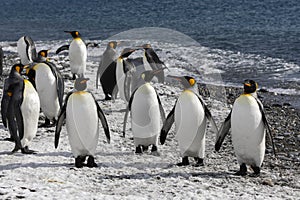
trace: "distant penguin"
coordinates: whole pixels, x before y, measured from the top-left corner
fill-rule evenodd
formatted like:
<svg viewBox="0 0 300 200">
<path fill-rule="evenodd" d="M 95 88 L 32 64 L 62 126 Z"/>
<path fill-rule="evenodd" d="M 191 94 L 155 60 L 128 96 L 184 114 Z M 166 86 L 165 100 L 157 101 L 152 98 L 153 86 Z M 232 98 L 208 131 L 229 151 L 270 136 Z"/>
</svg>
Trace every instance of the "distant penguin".
<svg viewBox="0 0 300 200">
<path fill-rule="evenodd" d="M 28 147 L 32 140 L 35 136 L 37 131 L 40 106 L 39 96 L 33 86 L 28 80 L 24 80 L 20 74 L 24 66 L 21 64 L 15 64 L 10 74 L 7 82 L 9 86 L 6 92 L 9 97 L 9 101 L 8 106 L 6 112 L 6 116 L 4 116 L 7 120 L 8 127 L 11 135 L 15 143 L 15 147 L 13 153 L 21 149 L 22 153 L 27 154 L 31 154 L 35 152 L 31 150 L 30 151 Z"/>
<path fill-rule="evenodd" d="M 164 67 L 166 67 L 164 63 L 164 62 L 161 61 L 158 56 L 153 49 L 150 44 L 145 44 L 141 46 L 144 50 L 143 61 L 146 71 L 147 70 L 153 69 L 151 70 L 161 69 Z M 158 82 L 163 83 L 164 83 L 165 77 L 163 69 L 159 74 L 156 75 Z"/>
<path fill-rule="evenodd" d="M 3 71 L 3 63 L 4 55 L 1 45 L 0 48 L 0 75 L 2 75 Z"/>
<path fill-rule="evenodd" d="M 73 80 L 75 80 L 77 75 L 80 77 L 84 77 L 86 69 L 87 53 L 87 47 L 85 43 L 81 38 L 81 34 L 77 31 L 66 31 L 64 32 L 69 33 L 72 35 L 73 39 L 70 45 L 64 45 L 57 49 L 56 54 L 60 53 L 60 52 L 65 50 L 69 50 L 69 56 L 71 72 L 73 75 Z"/>
<path fill-rule="evenodd" d="M 105 95 L 105 100 L 107 100 L 116 99 L 117 93 L 118 91 L 116 85 L 117 81 L 116 80 L 116 63 L 117 55 L 116 50 L 115 50 L 118 44 L 118 42 L 114 41 L 110 41 L 108 44 L 106 49 L 103 54 L 97 71 L 96 80 L 96 87 L 98 90 L 98 80 L 100 79 L 101 84 L 103 91 Z"/>
<path fill-rule="evenodd" d="M 47 59 L 48 54 L 48 50 L 43 50 L 38 53 L 38 62 L 32 65 L 27 71 L 27 75 L 29 79 L 34 85 L 39 95 L 40 100 L 41 108 L 46 118 L 44 123 L 41 127 L 47 127 L 54 126 L 59 113 L 61 107 L 63 103 L 64 87 L 64 82 L 63 78 L 61 74 L 57 68 L 52 62 L 48 62 Z M 51 120 L 55 121 L 51 126 Z"/>
<path fill-rule="evenodd" d="M 33 62 L 37 59 L 37 54 L 35 45 L 33 40 L 28 36 L 24 36 L 20 38 L 17 43 L 17 51 L 21 60 L 21 62 L 23 65 L 27 65 Z"/>
<path fill-rule="evenodd" d="M 108 143 L 110 142 L 110 137 L 109 128 L 104 114 L 94 97 L 90 92 L 86 91 L 88 78 L 77 78 L 75 81 L 75 87 L 74 91 L 69 93 L 66 98 L 58 119 L 55 134 L 55 148 L 57 148 L 59 142 L 59 138 L 62 126 L 65 120 L 70 144 L 72 152 L 75 158 L 75 166 L 79 168 L 83 167 L 86 158 L 88 155 L 87 166 L 90 167 L 95 167 L 97 166 L 94 160 L 95 153 L 98 141 L 99 135 L 99 120 L 100 118 Z"/>
<path fill-rule="evenodd" d="M 238 162 L 240 165 L 240 170 L 234 174 L 243 176 L 247 174 L 247 166 L 245 165 L 250 165 L 254 172 L 252 176 L 259 176 L 265 152 L 265 133 L 267 132 L 268 135 L 272 144 L 274 155 L 275 153 L 275 148 L 272 137 L 269 124 L 268 123 L 264 111 L 263 105 L 257 97 L 256 91 L 258 86 L 256 82 L 252 80 L 245 80 L 244 85 L 244 93 L 237 98 L 234 103 L 231 111 L 227 117 L 220 130 L 218 134 L 217 140 L 215 146 L 215 150 L 219 151 L 225 137 L 229 132 L 231 128 L 232 141 L 234 149 Z"/>
<path fill-rule="evenodd" d="M 169 76 L 172 78 L 180 81 L 184 85 L 184 90 L 177 100 L 173 108 L 165 121 L 161 130 L 160 140 L 161 144 L 164 144 L 167 135 L 172 125 L 175 120 L 175 129 L 176 135 L 175 137 L 178 141 L 179 146 L 182 157 L 182 162 L 176 165 L 181 166 L 189 165 L 189 161 L 188 157 L 194 157 L 196 164 L 195 166 L 202 166 L 203 164 L 205 153 L 205 140 L 207 129 L 207 124 L 209 120 L 215 133 L 218 130 L 210 112 L 203 100 L 196 91 L 197 84 L 194 78 L 187 76 L 178 77 L 174 76 Z"/>
<path fill-rule="evenodd" d="M 132 71 L 134 70 L 133 65 L 126 61 L 126 58 L 132 54 L 135 50 L 136 49 L 130 48 L 125 48 L 121 53 L 121 54 L 117 60 L 116 71 L 116 75 L 117 85 L 119 92 L 120 98 L 126 102 L 128 102 L 130 97 L 131 89 L 130 90 L 131 84 L 131 77 L 133 72 Z"/>
<path fill-rule="evenodd" d="M 127 107 L 124 119 L 123 128 L 123 133 L 125 137 L 126 124 L 129 111 L 131 111 L 132 125 L 132 131 L 135 145 L 136 149 L 135 153 L 141 153 L 147 149 L 151 144 L 152 146 L 151 152 L 157 152 L 157 146 L 159 133 L 161 125 L 160 124 L 160 117 L 164 122 L 165 118 L 165 113 L 163 108 L 159 97 L 155 89 L 151 86 L 150 82 L 155 74 L 159 73 L 162 69 L 156 70 L 146 71 L 142 73 L 141 77 L 144 81 L 144 84 L 137 88 L 130 98 L 129 103 Z"/>
</svg>

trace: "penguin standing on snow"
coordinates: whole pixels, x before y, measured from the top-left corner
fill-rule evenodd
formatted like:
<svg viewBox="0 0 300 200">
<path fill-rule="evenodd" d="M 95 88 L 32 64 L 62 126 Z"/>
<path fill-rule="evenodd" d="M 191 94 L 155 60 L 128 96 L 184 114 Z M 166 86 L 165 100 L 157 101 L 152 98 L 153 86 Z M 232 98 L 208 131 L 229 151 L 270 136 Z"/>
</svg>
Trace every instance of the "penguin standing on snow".
<svg viewBox="0 0 300 200">
<path fill-rule="evenodd" d="M 275 148 L 272 137 L 269 125 L 266 118 L 262 104 L 258 98 L 256 91 L 258 87 L 257 83 L 252 80 L 245 80 L 244 85 L 244 93 L 237 98 L 234 103 L 231 111 L 227 117 L 220 130 L 218 134 L 217 140 L 215 146 L 215 150 L 219 151 L 225 137 L 229 132 L 231 128 L 232 141 L 234 149 L 238 162 L 240 165 L 240 170 L 234 174 L 243 176 L 247 174 L 247 166 L 245 165 L 250 165 L 254 172 L 253 176 L 260 176 L 260 169 L 264 158 L 265 150 L 265 133 L 267 132 L 268 135 L 272 144 L 274 155 L 275 153 Z"/>
<path fill-rule="evenodd" d="M 189 165 L 189 161 L 188 157 L 194 157 L 196 164 L 195 166 L 202 166 L 205 152 L 205 140 L 207 125 L 207 121 L 211 121 L 210 122 L 214 131 L 217 132 L 217 128 L 215 123 L 210 112 L 205 104 L 203 100 L 195 91 L 197 85 L 195 79 L 191 77 L 187 76 L 179 77 L 174 76 L 170 76 L 170 77 L 180 81 L 183 85 L 185 90 L 182 93 L 177 100 L 173 108 L 165 121 L 161 130 L 160 140 L 161 144 L 164 144 L 167 135 L 172 125 L 175 120 L 175 128 L 176 136 L 175 136 L 178 141 L 179 146 L 182 157 L 182 162 L 176 165 L 181 166 Z"/>
<path fill-rule="evenodd" d="M 17 43 L 17 51 L 21 60 L 21 62 L 23 65 L 27 65 L 37 60 L 37 54 L 35 45 L 33 40 L 28 36 L 24 36 L 20 38 Z"/>
<path fill-rule="evenodd" d="M 23 79 L 20 73 L 23 69 L 24 66 L 21 64 L 15 64 L 12 69 L 7 82 L 8 86 L 6 93 L 9 98 L 9 103 L 8 103 L 4 118 L 6 118 L 10 134 L 15 142 L 15 147 L 13 151 L 14 152 L 18 151 L 20 148 L 22 153 L 27 154 L 31 154 L 35 152 L 31 150 L 30 151 L 28 147 L 30 143 L 35 136 L 37 131 L 40 106 L 39 96 L 30 81 Z"/>
<path fill-rule="evenodd" d="M 55 121 L 56 120 L 63 103 L 64 87 L 64 81 L 61 74 L 57 68 L 52 62 L 48 62 L 47 59 L 48 54 L 48 50 L 43 50 L 38 53 L 37 63 L 32 65 L 26 72 L 29 79 L 34 85 L 39 95 L 40 99 L 41 108 L 45 116 L 45 122 L 41 127 L 48 127 L 55 125 Z M 53 125 L 51 125 L 51 120 L 54 121 Z"/>
<path fill-rule="evenodd" d="M 60 53 L 60 52 L 65 50 L 69 50 L 69 56 L 71 72 L 73 75 L 73 80 L 77 79 L 75 74 L 76 74 L 80 77 L 84 77 L 86 69 L 87 53 L 87 47 L 85 43 L 81 38 L 81 36 L 79 32 L 77 31 L 66 31 L 64 32 L 69 33 L 72 35 L 73 39 L 70 45 L 64 45 L 57 49 L 56 54 Z"/>
<path fill-rule="evenodd" d="M 150 69 L 154 70 L 161 69 L 167 66 L 161 61 L 156 53 L 153 49 L 150 44 L 145 44 L 141 46 L 144 49 L 143 62 L 146 70 L 150 70 Z M 157 78 L 159 83 L 164 83 L 165 78 L 164 76 L 164 72 L 163 70 L 158 74 L 156 76 Z"/>
<path fill-rule="evenodd" d="M 129 103 L 127 107 L 124 119 L 123 128 L 123 133 L 125 137 L 126 124 L 129 111 L 131 111 L 132 125 L 132 131 L 134 139 L 134 142 L 136 149 L 135 153 L 141 153 L 146 150 L 151 144 L 152 146 L 151 152 L 157 152 L 157 147 L 158 139 L 160 128 L 160 117 L 164 122 L 165 118 L 165 113 L 163 108 L 159 97 L 155 89 L 151 86 L 150 82 L 155 74 L 159 73 L 162 69 L 151 71 L 146 71 L 142 73 L 141 77 L 145 83 L 135 90 L 135 91 L 130 98 Z"/>
<path fill-rule="evenodd" d="M 59 138 L 62 126 L 65 120 L 70 144 L 72 152 L 75 158 L 75 166 L 79 168 L 83 167 L 86 158 L 88 155 L 87 166 L 90 167 L 95 167 L 97 166 L 94 160 L 95 153 L 98 141 L 99 135 L 99 120 L 100 118 L 108 143 L 110 142 L 110 135 L 108 125 L 104 114 L 94 97 L 90 92 L 85 91 L 87 86 L 87 82 L 88 78 L 77 78 L 75 81 L 75 91 L 68 94 L 57 121 L 57 124 L 55 134 L 55 148 L 57 148 L 59 142 Z"/>
<path fill-rule="evenodd" d="M 135 69 L 133 65 L 125 60 L 137 49 L 129 48 L 125 48 L 121 53 L 121 54 L 117 60 L 116 71 L 116 75 L 117 85 L 121 99 L 127 102 L 129 101 L 131 88 L 131 81 L 132 73 L 133 75 Z"/>
<path fill-rule="evenodd" d="M 102 60 L 101 60 L 97 71 L 96 80 L 96 87 L 98 90 L 98 81 L 100 77 L 100 79 L 101 84 L 102 88 L 105 95 L 105 100 L 107 100 L 116 99 L 117 93 L 118 91 L 116 85 L 117 81 L 116 80 L 116 60 L 117 55 L 116 50 L 115 50 L 118 44 L 118 42 L 114 41 L 110 41 L 107 46 L 107 47 L 102 56 Z"/>
</svg>

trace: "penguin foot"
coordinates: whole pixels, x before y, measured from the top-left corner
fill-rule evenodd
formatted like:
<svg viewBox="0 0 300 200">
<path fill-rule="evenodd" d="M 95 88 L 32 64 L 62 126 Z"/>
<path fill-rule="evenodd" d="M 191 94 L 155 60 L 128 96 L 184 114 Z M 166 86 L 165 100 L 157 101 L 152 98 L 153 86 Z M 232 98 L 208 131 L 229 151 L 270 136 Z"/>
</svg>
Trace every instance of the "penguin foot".
<svg viewBox="0 0 300 200">
<path fill-rule="evenodd" d="M 41 128 L 45 128 L 54 127 L 55 125 L 55 121 L 52 125 L 50 119 L 46 118 L 45 117 L 45 122 L 38 127 Z"/>
<path fill-rule="evenodd" d="M 197 157 L 194 158 L 196 162 L 196 164 L 192 166 L 196 167 L 204 166 L 204 159 Z"/>
<path fill-rule="evenodd" d="M 16 145 L 15 146 L 11 153 L 13 154 L 14 153 L 18 152 L 19 149 L 22 149 L 20 148 Z"/>
<path fill-rule="evenodd" d="M 152 145 L 151 152 L 157 152 L 158 150 L 157 146 L 156 145 Z"/>
<path fill-rule="evenodd" d="M 247 174 L 247 167 L 245 163 L 244 163 L 240 165 L 240 170 L 235 173 L 234 175 L 241 176 L 246 176 Z"/>
<path fill-rule="evenodd" d="M 36 154 L 36 151 L 32 150 L 29 149 L 28 146 L 23 147 L 25 148 L 21 148 L 21 152 L 24 154 Z"/>
<path fill-rule="evenodd" d="M 75 167 L 77 168 L 81 168 L 85 165 L 84 164 L 86 157 L 84 156 L 79 156 L 75 158 Z"/>
<path fill-rule="evenodd" d="M 135 153 L 138 154 L 142 154 L 143 153 L 142 146 L 140 145 L 136 147 L 136 149 Z"/>
<path fill-rule="evenodd" d="M 254 173 L 249 176 L 253 177 L 259 177 L 260 175 L 260 167 L 255 166 L 251 166 L 252 170 L 253 168 Z"/>
<path fill-rule="evenodd" d="M 177 163 L 177 166 L 185 166 L 189 165 L 189 161 L 187 156 L 186 156 L 182 158 L 182 162 L 181 163 Z"/>
<path fill-rule="evenodd" d="M 98 165 L 96 164 L 93 156 L 89 156 L 87 162 L 87 167 L 91 168 L 96 167 L 98 167 Z"/>
<path fill-rule="evenodd" d="M 142 148 L 143 152 L 148 151 L 148 146 L 146 146 L 142 145 Z"/>
</svg>

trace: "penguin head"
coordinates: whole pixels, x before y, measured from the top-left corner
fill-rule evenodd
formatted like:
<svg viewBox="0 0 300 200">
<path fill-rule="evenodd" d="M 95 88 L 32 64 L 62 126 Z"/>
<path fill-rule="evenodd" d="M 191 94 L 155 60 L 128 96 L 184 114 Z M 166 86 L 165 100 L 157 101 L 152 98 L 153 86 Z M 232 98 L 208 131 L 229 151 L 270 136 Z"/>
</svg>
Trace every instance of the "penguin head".
<svg viewBox="0 0 300 200">
<path fill-rule="evenodd" d="M 256 92 L 257 88 L 258 88 L 258 84 L 254 81 L 252 80 L 248 80 L 248 79 L 244 81 L 244 93 L 246 94 L 250 94 Z"/>
<path fill-rule="evenodd" d="M 38 52 L 38 61 L 47 61 L 48 59 L 47 60 L 49 50 L 42 50 Z"/>
<path fill-rule="evenodd" d="M 110 41 L 107 46 L 110 48 L 116 49 L 116 48 L 119 43 L 120 42 L 114 41 Z"/>
<path fill-rule="evenodd" d="M 141 74 L 141 78 L 146 82 L 150 82 L 153 78 L 154 76 L 166 68 L 162 68 L 162 69 L 153 70 L 149 70 L 145 71 Z"/>
<path fill-rule="evenodd" d="M 11 74 L 16 72 L 20 74 L 21 74 L 22 70 L 23 72 L 24 66 L 24 65 L 20 63 L 13 65 L 12 69 L 11 67 L 11 73 L 10 71 Z"/>
<path fill-rule="evenodd" d="M 152 48 L 151 45 L 152 44 L 143 44 L 142 47 L 143 49 L 147 49 Z"/>
<path fill-rule="evenodd" d="M 126 48 L 124 49 L 123 49 L 119 58 L 126 58 L 130 56 L 136 49 L 132 48 Z"/>
<path fill-rule="evenodd" d="M 181 83 L 184 87 L 186 89 L 193 87 L 196 83 L 196 81 L 193 77 L 187 76 L 174 76 L 168 75 L 168 77 L 172 78 L 181 82 Z"/>
<path fill-rule="evenodd" d="M 63 32 L 70 33 L 74 39 L 76 38 L 80 38 L 81 36 L 81 34 L 77 31 L 65 31 Z"/>
<path fill-rule="evenodd" d="M 84 91 L 87 87 L 87 82 L 89 79 L 90 78 L 86 78 L 80 77 L 75 80 L 75 84 L 74 86 L 77 91 Z"/>
</svg>

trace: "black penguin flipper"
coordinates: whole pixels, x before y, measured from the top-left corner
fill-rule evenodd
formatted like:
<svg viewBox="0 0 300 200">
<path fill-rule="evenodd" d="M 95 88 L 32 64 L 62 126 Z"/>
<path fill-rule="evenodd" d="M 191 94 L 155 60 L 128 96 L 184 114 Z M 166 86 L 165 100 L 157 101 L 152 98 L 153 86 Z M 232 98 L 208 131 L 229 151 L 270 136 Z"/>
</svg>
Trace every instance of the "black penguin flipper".
<svg viewBox="0 0 300 200">
<path fill-rule="evenodd" d="M 131 107 L 135 93 L 137 90 L 137 88 L 132 94 L 129 100 L 126 110 L 124 117 L 123 126 L 123 137 L 125 137 L 126 127 L 126 125 L 128 117 L 129 111 L 131 111 Z"/>
<path fill-rule="evenodd" d="M 168 133 L 171 128 L 173 123 L 174 123 L 175 117 L 175 109 L 177 101 L 176 101 L 174 106 L 173 108 L 168 115 L 166 120 L 164 121 L 163 126 L 161 130 L 160 137 L 160 143 L 163 144 L 164 144 Z"/>
<path fill-rule="evenodd" d="M 3 96 L 1 102 L 1 112 L 2 122 L 5 128 L 7 128 L 7 115 L 8 105 L 10 100 L 10 96 L 3 92 Z"/>
<path fill-rule="evenodd" d="M 166 119 L 165 112 L 160 99 L 158 94 L 156 90 L 155 90 L 157 97 L 157 101 L 158 99 L 159 107 L 161 116 L 163 123 Z"/>
<path fill-rule="evenodd" d="M 55 140 L 54 142 L 55 148 L 57 148 L 59 143 L 59 139 L 61 130 L 65 120 L 66 116 L 66 111 L 67 103 L 69 98 L 72 93 L 71 91 L 70 93 L 68 93 L 65 99 L 64 105 L 61 108 L 60 113 L 56 122 L 55 136 Z"/>
<path fill-rule="evenodd" d="M 64 80 L 60 72 L 57 68 L 55 64 L 51 62 L 43 62 L 46 64 L 50 67 L 51 70 L 53 75 L 55 76 L 57 89 L 57 94 L 60 106 L 61 107 L 63 106 L 63 102 L 64 88 Z"/>
<path fill-rule="evenodd" d="M 229 114 L 226 118 L 221 127 L 219 131 L 216 139 L 215 148 L 216 151 L 219 151 L 225 138 L 228 134 L 230 132 L 231 126 L 231 117 L 232 109 Z"/>
<path fill-rule="evenodd" d="M 212 116 L 211 113 L 201 97 L 198 94 L 194 93 L 198 98 L 202 105 L 203 106 L 206 118 L 210 121 L 213 131 L 217 134 L 218 134 L 218 129 L 216 125 L 215 121 Z"/>
<path fill-rule="evenodd" d="M 9 84 L 9 79 L 7 78 L 6 80 L 5 78 L 2 97 L 1 104 L 1 115 L 3 124 L 6 129 L 7 127 L 7 112 L 9 103 L 11 98 L 8 93 L 9 91 L 8 92 Z"/>
<path fill-rule="evenodd" d="M 1 46 L 0 47 L 0 75 L 2 75 L 3 71 L 3 65 L 4 53 Z"/>
<path fill-rule="evenodd" d="M 259 99 L 257 98 L 255 98 L 259 106 L 260 111 L 262 116 L 263 123 L 266 130 L 266 132 L 268 136 L 270 143 L 271 143 L 274 155 L 276 156 L 275 145 L 272 134 L 271 129 L 266 117 L 264 110 L 263 105 Z"/>
<path fill-rule="evenodd" d="M 102 72 L 103 74 L 102 69 L 102 64 L 103 54 L 100 58 L 100 60 L 96 75 L 96 89 L 98 89 L 100 79 Z"/>
<path fill-rule="evenodd" d="M 19 109 L 16 107 L 18 107 L 16 102 L 13 98 L 9 103 L 8 107 L 7 118 L 9 131 L 11 136 L 15 142 L 16 146 L 14 150 L 12 151 L 17 151 L 17 150 L 22 148 L 20 137 L 18 134 L 18 130 L 19 126 L 17 121 L 16 118 L 15 113 L 18 112 L 14 110 Z M 23 120 L 22 123 L 20 124 L 23 124 Z"/>
<path fill-rule="evenodd" d="M 63 51 L 68 50 L 69 50 L 69 46 L 71 45 L 64 45 L 60 47 L 56 50 L 56 54 L 58 54 Z"/>
<path fill-rule="evenodd" d="M 109 128 L 106 117 L 105 116 L 101 108 L 95 98 L 93 94 L 91 93 L 89 93 L 93 96 L 95 104 L 97 108 L 98 117 L 100 120 L 102 124 L 102 126 L 104 130 L 107 140 L 108 143 L 110 143 L 110 133 Z"/>
<path fill-rule="evenodd" d="M 25 36 L 24 39 L 26 44 L 26 48 L 27 56 L 28 60 L 35 61 L 37 60 L 37 53 L 36 48 L 34 42 L 31 37 L 27 36 Z M 31 60 L 30 58 L 31 55 Z"/>
</svg>

